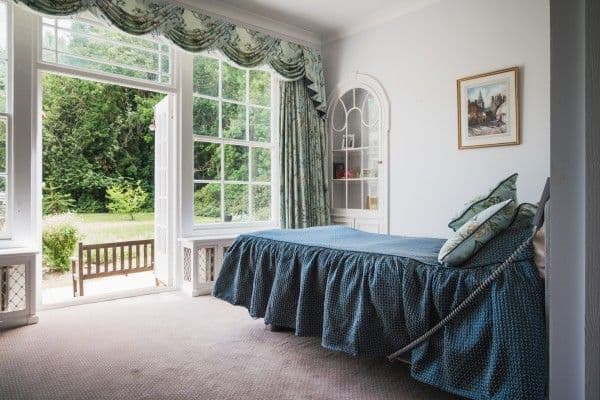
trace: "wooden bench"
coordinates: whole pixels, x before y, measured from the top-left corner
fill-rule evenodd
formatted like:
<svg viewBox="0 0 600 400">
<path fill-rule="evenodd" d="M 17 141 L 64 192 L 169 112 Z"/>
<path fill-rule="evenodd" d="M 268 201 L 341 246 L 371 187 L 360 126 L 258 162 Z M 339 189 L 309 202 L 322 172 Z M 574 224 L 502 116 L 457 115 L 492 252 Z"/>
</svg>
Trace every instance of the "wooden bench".
<svg viewBox="0 0 600 400">
<path fill-rule="evenodd" d="M 137 272 L 152 271 L 154 267 L 154 239 L 142 240 L 107 243 L 91 244 L 85 245 L 81 242 L 79 242 L 77 256 L 71 259 L 72 266 L 73 288 L 73 292 L 74 296 L 84 296 L 84 280 L 119 275 L 126 275 Z"/>
</svg>

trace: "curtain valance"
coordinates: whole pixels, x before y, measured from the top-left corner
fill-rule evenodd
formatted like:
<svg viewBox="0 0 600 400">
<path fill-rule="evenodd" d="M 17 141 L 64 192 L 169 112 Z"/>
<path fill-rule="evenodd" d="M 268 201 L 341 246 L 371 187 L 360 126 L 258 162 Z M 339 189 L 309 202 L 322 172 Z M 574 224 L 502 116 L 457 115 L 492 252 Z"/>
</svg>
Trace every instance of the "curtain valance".
<svg viewBox="0 0 600 400">
<path fill-rule="evenodd" d="M 66 16 L 87 10 L 127 33 L 138 35 L 153 33 L 161 34 L 183 49 L 192 52 L 199 52 L 211 49 L 218 49 L 236 64 L 249 68 L 264 64 L 268 64 L 286 79 L 295 80 L 303 79 L 315 107 L 322 118 L 326 111 L 325 86 L 321 56 L 318 50 L 267 35 L 263 33 L 247 29 L 228 22 L 167 1 L 137 0 L 13 0 L 38 12 L 55 16 Z"/>
</svg>

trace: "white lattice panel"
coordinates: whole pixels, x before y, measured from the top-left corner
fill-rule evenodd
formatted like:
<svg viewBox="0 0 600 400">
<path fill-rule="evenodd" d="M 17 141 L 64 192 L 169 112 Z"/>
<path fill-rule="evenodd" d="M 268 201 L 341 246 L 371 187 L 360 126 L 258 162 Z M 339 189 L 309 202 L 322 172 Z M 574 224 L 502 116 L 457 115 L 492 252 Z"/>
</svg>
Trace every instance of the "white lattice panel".
<svg viewBox="0 0 600 400">
<path fill-rule="evenodd" d="M 35 314 L 36 305 L 35 288 L 35 258 L 36 252 L 26 249 L 6 249 L 0 251 L 0 329 L 29 324 L 37 322 L 37 317 Z"/>
<path fill-rule="evenodd" d="M 214 282 L 217 278 L 219 273 L 225 251 L 232 243 L 233 237 L 229 238 L 195 239 L 187 239 L 182 242 L 183 279 L 184 289 L 189 290 L 193 296 L 203 295 L 211 293 Z"/>
<path fill-rule="evenodd" d="M 192 274 L 192 249 L 188 248 L 189 247 L 184 247 L 183 250 L 183 278 L 184 282 L 190 282 L 191 284 Z"/>
<path fill-rule="evenodd" d="M 198 275 L 198 279 L 199 283 L 203 283 L 210 282 L 214 281 L 215 277 L 215 258 L 216 248 L 207 247 L 199 249 L 197 254 L 198 260 L 199 271 Z"/>
<path fill-rule="evenodd" d="M 12 312 L 25 310 L 27 305 L 26 268 L 24 264 L 16 265 L 0 266 L 0 312 Z"/>
</svg>

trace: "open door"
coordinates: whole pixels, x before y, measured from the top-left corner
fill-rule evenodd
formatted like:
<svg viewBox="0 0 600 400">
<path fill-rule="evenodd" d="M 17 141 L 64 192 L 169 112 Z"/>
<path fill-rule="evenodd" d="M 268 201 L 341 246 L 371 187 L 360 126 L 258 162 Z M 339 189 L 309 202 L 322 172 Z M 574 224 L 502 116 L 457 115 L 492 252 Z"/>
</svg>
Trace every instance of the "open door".
<svg viewBox="0 0 600 400">
<path fill-rule="evenodd" d="M 156 279 L 161 283 L 170 286 L 173 282 L 169 260 L 173 260 L 169 257 L 173 252 L 174 243 L 171 239 L 173 229 L 171 212 L 174 208 L 171 202 L 169 187 L 171 183 L 169 176 L 172 153 L 171 149 L 173 128 L 173 99 L 169 94 L 154 107 L 155 141 L 155 153 L 154 218 L 155 234 L 154 253 L 154 271 Z"/>
</svg>

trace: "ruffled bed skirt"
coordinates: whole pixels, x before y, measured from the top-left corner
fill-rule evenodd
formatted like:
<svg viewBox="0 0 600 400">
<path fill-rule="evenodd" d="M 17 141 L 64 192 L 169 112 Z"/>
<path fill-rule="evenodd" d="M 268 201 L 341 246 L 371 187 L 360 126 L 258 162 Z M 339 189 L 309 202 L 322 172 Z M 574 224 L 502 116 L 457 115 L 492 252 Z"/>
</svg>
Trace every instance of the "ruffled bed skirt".
<svg viewBox="0 0 600 400">
<path fill-rule="evenodd" d="M 343 227 L 330 227 L 298 236 L 300 231 L 269 231 L 239 237 L 228 251 L 214 289 L 214 296 L 234 304 L 246 307 L 253 318 L 264 318 L 265 323 L 292 328 L 298 336 L 320 336 L 325 348 L 357 356 L 384 357 L 410 342 L 446 315 L 498 266 L 497 262 L 460 268 L 448 268 L 438 265 L 425 264 L 422 256 L 420 260 L 403 256 L 352 250 L 357 231 L 348 229 L 346 241 Z M 463 314 L 428 341 L 413 350 L 410 356 L 412 376 L 418 380 L 462 396 L 475 399 L 544 399 L 546 378 L 545 322 L 544 313 L 544 287 L 528 252 L 522 260 L 510 266 L 482 297 Z M 512 243 L 497 242 L 490 247 L 499 261 L 511 248 Z M 315 234 L 327 235 L 328 228 L 335 240 L 327 246 L 315 245 Z M 519 234 L 513 233 L 503 241 L 517 242 Z M 430 247 L 435 239 L 423 239 L 423 248 Z M 492 257 L 480 257 L 481 261 L 491 261 Z M 397 247 L 388 253 L 399 253 Z M 347 242 L 347 248 L 339 244 Z"/>
</svg>

